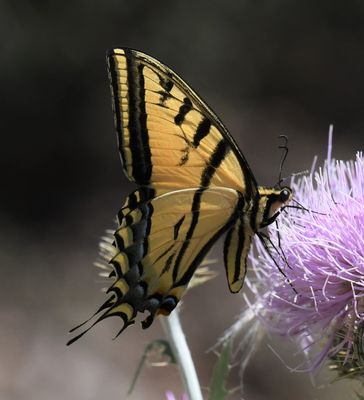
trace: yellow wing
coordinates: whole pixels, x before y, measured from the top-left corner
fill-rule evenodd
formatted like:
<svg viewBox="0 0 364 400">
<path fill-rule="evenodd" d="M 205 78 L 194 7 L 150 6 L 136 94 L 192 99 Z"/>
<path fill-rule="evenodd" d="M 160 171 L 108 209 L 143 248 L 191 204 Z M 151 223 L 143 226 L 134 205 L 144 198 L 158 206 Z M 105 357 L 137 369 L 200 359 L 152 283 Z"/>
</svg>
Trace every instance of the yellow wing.
<svg viewBox="0 0 364 400">
<path fill-rule="evenodd" d="M 245 159 L 227 130 L 217 116 L 189 86 L 176 74 L 166 66 L 149 56 L 134 50 L 117 48 L 108 52 L 107 58 L 113 101 L 113 105 L 120 152 L 124 170 L 128 178 L 140 185 L 148 186 L 154 189 L 157 195 L 168 191 L 185 188 L 217 186 L 227 187 L 238 190 L 248 198 L 253 198 L 257 192 L 257 184 Z"/>
<path fill-rule="evenodd" d="M 170 192 L 148 200 L 148 194 L 143 188 L 130 195 L 125 207 L 119 212 L 120 227 L 115 233 L 115 257 L 109 262 L 113 267 L 114 282 L 108 290 L 111 296 L 95 315 L 104 311 L 89 328 L 71 340 L 69 344 L 75 341 L 96 323 L 110 316 L 118 316 L 123 319 L 124 324 L 119 334 L 128 326 L 134 323 L 137 313 L 148 310 L 151 315 L 142 323 L 144 328 L 148 327 L 156 314 L 168 315 L 176 306 L 196 269 L 214 242 L 233 224 L 242 205 L 243 198 L 238 191 L 227 188 L 211 188 L 207 189 L 193 188 Z"/>
</svg>

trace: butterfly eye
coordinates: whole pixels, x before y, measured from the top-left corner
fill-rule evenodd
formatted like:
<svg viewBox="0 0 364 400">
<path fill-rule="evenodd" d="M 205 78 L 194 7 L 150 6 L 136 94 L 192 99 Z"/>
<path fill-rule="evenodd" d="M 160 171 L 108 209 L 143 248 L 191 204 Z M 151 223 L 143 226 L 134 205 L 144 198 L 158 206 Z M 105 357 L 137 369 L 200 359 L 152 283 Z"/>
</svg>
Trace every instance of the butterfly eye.
<svg viewBox="0 0 364 400">
<path fill-rule="evenodd" d="M 280 201 L 283 203 L 284 203 L 289 200 L 291 192 L 287 189 L 282 189 L 279 196 L 280 197 Z"/>
</svg>

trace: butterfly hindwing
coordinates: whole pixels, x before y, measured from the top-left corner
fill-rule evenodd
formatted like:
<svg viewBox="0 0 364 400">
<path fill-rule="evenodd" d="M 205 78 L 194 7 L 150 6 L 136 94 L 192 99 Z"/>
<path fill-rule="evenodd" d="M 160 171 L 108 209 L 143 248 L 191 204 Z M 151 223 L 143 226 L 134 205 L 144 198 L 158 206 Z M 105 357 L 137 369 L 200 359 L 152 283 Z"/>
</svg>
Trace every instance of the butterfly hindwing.
<svg viewBox="0 0 364 400">
<path fill-rule="evenodd" d="M 131 271 L 116 280 L 115 285 L 119 287 L 121 281 L 126 290 L 126 294 L 119 290 L 119 299 L 123 301 L 129 300 L 130 304 L 138 311 L 149 310 L 152 316 L 159 313 L 166 314 L 170 313 L 177 304 L 184 292 L 195 270 L 212 245 L 222 233 L 226 231 L 233 222 L 240 203 L 240 195 L 235 190 L 224 188 L 213 188 L 205 190 L 195 188 L 171 192 L 157 197 L 148 203 L 149 210 L 139 222 L 132 223 L 116 231 L 115 239 L 126 230 L 138 231 L 138 225 L 145 231 L 145 239 L 131 238 L 129 242 L 124 241 L 123 247 L 118 249 L 120 253 L 127 254 Z M 137 207 L 132 213 L 137 212 Z"/>
<path fill-rule="evenodd" d="M 180 77 L 167 67 L 151 57 L 131 49 L 112 49 L 107 56 L 113 101 L 113 106 L 121 156 L 125 173 L 132 180 L 141 185 L 148 185 L 154 188 L 157 194 L 181 188 L 217 186 L 229 187 L 251 196 L 257 192 L 257 184 L 242 154 L 224 126 L 215 114 L 201 99 Z"/>
<path fill-rule="evenodd" d="M 206 189 L 192 188 L 170 192 L 148 200 L 143 199 L 140 193 L 134 194 L 141 200 L 137 203 L 133 194 L 129 198 L 123 212 L 119 229 L 114 234 L 115 255 L 110 263 L 113 267 L 114 282 L 107 291 L 112 296 L 97 312 L 103 312 L 91 326 L 108 317 L 115 316 L 121 317 L 124 323 L 121 331 L 133 323 L 138 312 L 149 311 L 150 315 L 144 322 L 143 327 L 149 326 L 156 314 L 169 314 L 176 306 L 185 291 L 194 272 L 213 244 L 235 221 L 237 212 L 241 207 L 242 197 L 236 190 L 225 188 L 212 188 Z M 70 341 L 71 343 L 86 333 L 89 328 Z"/>
</svg>

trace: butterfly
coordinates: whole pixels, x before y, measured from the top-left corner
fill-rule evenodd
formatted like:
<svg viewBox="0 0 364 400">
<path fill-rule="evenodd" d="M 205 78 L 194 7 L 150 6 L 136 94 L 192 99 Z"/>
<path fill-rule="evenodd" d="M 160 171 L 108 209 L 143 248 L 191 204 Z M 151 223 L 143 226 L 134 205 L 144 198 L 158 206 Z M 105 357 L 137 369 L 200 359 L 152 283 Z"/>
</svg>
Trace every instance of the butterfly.
<svg viewBox="0 0 364 400">
<path fill-rule="evenodd" d="M 224 261 L 229 288 L 232 293 L 237 293 L 242 288 L 247 269 L 247 258 L 253 237 L 259 230 L 275 221 L 281 209 L 293 196 L 290 187 L 271 188 L 258 186 L 250 167 L 233 138 L 217 116 L 190 86 L 168 67 L 155 59 L 141 52 L 127 48 L 115 48 L 107 52 L 107 60 L 118 145 L 123 168 L 127 178 L 139 186 L 128 196 L 118 215 L 118 227 L 114 234 L 112 245 L 115 253 L 109 261 L 113 282 L 107 292 L 110 296 L 92 317 L 97 317 L 90 327 L 70 340 L 68 344 L 74 342 L 101 320 L 113 316 L 120 316 L 124 323 L 117 336 L 127 327 L 133 324 L 138 313 L 149 312 L 148 316 L 142 323 L 143 328 L 150 327 L 156 315 L 169 315 L 177 305 L 185 291 L 195 271 L 214 243 L 225 233 L 224 252 Z"/>
</svg>

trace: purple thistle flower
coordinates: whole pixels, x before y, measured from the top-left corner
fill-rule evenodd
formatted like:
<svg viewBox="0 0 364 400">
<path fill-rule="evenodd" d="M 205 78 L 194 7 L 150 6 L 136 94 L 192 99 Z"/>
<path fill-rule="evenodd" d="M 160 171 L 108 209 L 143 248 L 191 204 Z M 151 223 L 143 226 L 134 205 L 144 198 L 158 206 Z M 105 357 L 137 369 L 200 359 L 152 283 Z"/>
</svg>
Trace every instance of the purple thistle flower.
<svg viewBox="0 0 364 400">
<path fill-rule="evenodd" d="M 364 161 L 362 153 L 358 153 L 355 161 L 344 162 L 331 159 L 331 134 L 328 157 L 323 167 L 307 176 L 294 179 L 291 184 L 295 199 L 309 210 L 287 209 L 279 220 L 278 230 L 284 255 L 280 257 L 272 248 L 270 257 L 261 243 L 256 243 L 256 253 L 249 258 L 256 275 L 256 281 L 249 280 L 248 285 L 256 296 L 256 302 L 251 305 L 255 313 L 268 330 L 297 342 L 306 355 L 310 353 L 307 369 L 312 370 L 321 365 L 326 359 L 334 363 L 333 369 L 340 369 L 340 366 L 358 364 L 358 343 L 362 341 L 362 334 L 364 323 Z M 270 226 L 269 233 L 272 240 L 278 247 L 277 228 Z M 276 259 L 289 281 L 280 273 L 272 258 Z M 315 353 L 316 344 L 320 345 L 320 350 Z M 364 360 L 362 353 L 359 359 Z M 364 361 L 360 365 L 364 369 Z M 364 352 L 362 345 L 360 352 Z"/>
<path fill-rule="evenodd" d="M 172 391 L 167 391 L 166 394 L 166 399 L 169 400 L 177 400 L 175 396 Z M 183 394 L 181 400 L 188 400 L 188 398 L 186 394 Z"/>
</svg>

